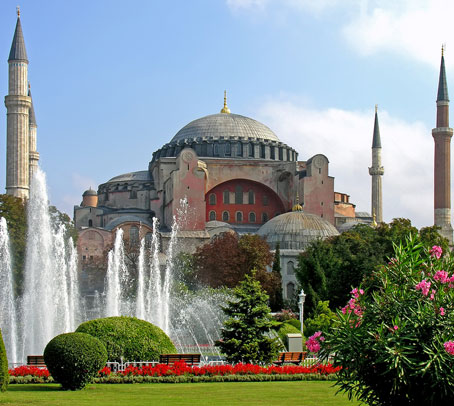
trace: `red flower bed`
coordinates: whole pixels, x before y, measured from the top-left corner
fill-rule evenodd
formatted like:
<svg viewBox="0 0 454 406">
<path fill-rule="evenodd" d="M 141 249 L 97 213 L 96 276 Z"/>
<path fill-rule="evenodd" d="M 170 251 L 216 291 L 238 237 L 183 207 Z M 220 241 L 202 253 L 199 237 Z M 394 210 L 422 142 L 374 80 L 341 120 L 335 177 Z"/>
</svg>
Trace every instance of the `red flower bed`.
<svg viewBox="0 0 454 406">
<path fill-rule="evenodd" d="M 232 375 L 281 374 L 289 375 L 298 374 L 321 374 L 326 375 L 338 372 L 340 367 L 334 368 L 331 364 L 323 365 L 315 365 L 307 367 L 303 366 L 274 366 L 264 367 L 257 365 L 248 364 L 226 365 L 209 366 L 197 367 L 190 367 L 183 361 L 175 363 L 172 367 L 161 363 L 155 366 L 134 367 L 130 366 L 118 374 L 125 376 L 129 375 L 156 376 L 168 376 L 191 375 L 199 376 L 204 375 L 209 376 L 222 375 Z M 104 371 L 109 369 L 105 367 L 103 371 L 104 376 L 109 375 L 111 371 Z"/>
<path fill-rule="evenodd" d="M 178 376 L 183 375 L 206 376 L 241 375 L 274 374 L 291 375 L 298 374 L 316 374 L 327 375 L 335 373 L 339 371 L 340 367 L 334 367 L 330 364 L 325 365 L 301 366 L 292 365 L 263 367 L 258 365 L 247 364 L 225 365 L 194 367 L 189 366 L 183 361 L 176 363 L 172 366 L 164 364 L 159 364 L 155 366 L 147 366 L 139 367 L 129 366 L 124 371 L 118 372 L 118 375 L 125 376 Z M 9 370 L 10 376 L 28 376 L 49 377 L 49 371 L 45 368 L 39 368 L 31 366 L 21 366 Z M 112 373 L 110 368 L 105 367 L 98 372 L 100 377 L 107 377 Z"/>
<path fill-rule="evenodd" d="M 21 366 L 11 369 L 8 370 L 10 376 L 28 376 L 28 375 L 40 377 L 49 377 L 49 371 L 45 368 L 40 368 L 32 366 L 27 366 L 23 365 L 25 366 Z"/>
</svg>

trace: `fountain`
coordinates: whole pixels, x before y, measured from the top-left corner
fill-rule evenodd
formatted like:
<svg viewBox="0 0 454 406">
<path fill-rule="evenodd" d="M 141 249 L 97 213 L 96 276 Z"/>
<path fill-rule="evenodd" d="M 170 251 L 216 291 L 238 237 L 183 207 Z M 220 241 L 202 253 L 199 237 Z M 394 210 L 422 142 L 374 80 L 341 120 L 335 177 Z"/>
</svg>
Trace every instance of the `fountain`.
<svg viewBox="0 0 454 406">
<path fill-rule="evenodd" d="M 65 242 L 65 228 L 61 225 L 57 231 L 53 229 L 49 213 L 48 200 L 45 177 L 44 173 L 38 169 L 31 183 L 28 205 L 28 228 L 24 280 L 24 291 L 22 299 L 20 319 L 21 323 L 21 334 L 19 359 L 24 360 L 28 354 L 42 354 L 47 343 L 55 336 L 61 333 L 74 331 L 81 319 L 77 277 L 77 255 L 72 241 Z"/>
<path fill-rule="evenodd" d="M 7 224 L 5 218 L 0 218 L 0 327 L 5 345 L 8 358 L 12 363 L 18 362 L 17 345 L 17 325 L 15 307 L 15 301 L 13 291 L 13 279 L 11 262 L 9 236 L 7 229 Z"/>
<path fill-rule="evenodd" d="M 27 244 L 23 282 L 24 291 L 21 298 L 14 298 L 12 272 L 7 228 L 5 218 L 0 220 L 0 323 L 10 363 L 25 363 L 26 356 L 41 354 L 49 341 L 58 334 L 74 331 L 80 323 L 87 320 L 82 310 L 77 271 L 77 253 L 72 240 L 66 241 L 64 226 L 54 227 L 51 221 L 44 173 L 39 169 L 32 180 L 27 215 L 28 225 Z M 130 273 L 124 253 L 123 230 L 117 229 L 114 247 L 109 254 L 104 293 L 96 292 L 90 317 L 120 316 L 133 316 L 149 321 L 164 330 L 174 342 L 179 352 L 217 352 L 213 342 L 218 339 L 223 316 L 218 304 L 226 299 L 223 295 L 212 291 L 188 292 L 177 288 L 174 275 L 174 265 L 179 229 L 187 214 L 187 202 L 183 200 L 179 211 L 173 222 L 165 264 L 161 264 L 159 224 L 157 219 L 153 218 L 153 231 L 151 241 L 147 244 L 141 240 L 137 274 Z"/>
</svg>

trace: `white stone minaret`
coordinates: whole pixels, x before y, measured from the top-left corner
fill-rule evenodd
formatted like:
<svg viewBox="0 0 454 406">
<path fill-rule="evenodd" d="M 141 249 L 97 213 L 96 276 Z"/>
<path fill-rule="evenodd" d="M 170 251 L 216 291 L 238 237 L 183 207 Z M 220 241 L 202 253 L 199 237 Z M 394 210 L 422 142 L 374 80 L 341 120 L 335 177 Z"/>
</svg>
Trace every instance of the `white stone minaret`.
<svg viewBox="0 0 454 406">
<path fill-rule="evenodd" d="M 39 155 L 37 151 L 37 126 L 33 104 L 33 101 L 29 84 L 29 92 L 28 94 L 31 100 L 31 106 L 29 112 L 29 178 L 31 183 L 32 178 L 38 167 Z"/>
<path fill-rule="evenodd" d="M 29 195 L 29 112 L 31 105 L 31 99 L 28 95 L 28 62 L 20 19 L 20 12 L 18 8 L 17 15 L 17 22 L 13 40 L 8 60 L 9 68 L 9 79 L 8 94 L 5 98 L 5 103 L 7 110 L 7 146 L 6 169 L 6 193 L 26 200 Z"/>
<path fill-rule="evenodd" d="M 371 204 L 372 216 L 374 216 L 377 223 L 383 222 L 383 213 L 382 190 L 382 177 L 384 174 L 384 168 L 381 164 L 381 141 L 378 121 L 377 104 L 375 107 L 375 117 L 372 148 L 372 167 L 369 168 L 369 173 L 372 177 L 372 193 Z"/>
</svg>

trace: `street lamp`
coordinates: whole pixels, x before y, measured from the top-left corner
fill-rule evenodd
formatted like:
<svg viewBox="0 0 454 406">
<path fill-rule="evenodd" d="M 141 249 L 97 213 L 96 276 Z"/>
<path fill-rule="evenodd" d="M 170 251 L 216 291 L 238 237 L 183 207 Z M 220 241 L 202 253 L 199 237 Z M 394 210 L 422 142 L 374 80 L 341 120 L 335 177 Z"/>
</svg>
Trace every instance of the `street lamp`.
<svg viewBox="0 0 454 406">
<path fill-rule="evenodd" d="M 304 304 L 306 296 L 303 289 L 301 289 L 301 291 L 299 295 L 298 294 L 299 299 L 299 303 L 298 301 L 299 307 L 300 318 L 301 328 L 301 333 L 303 336 L 303 330 L 304 312 Z"/>
</svg>

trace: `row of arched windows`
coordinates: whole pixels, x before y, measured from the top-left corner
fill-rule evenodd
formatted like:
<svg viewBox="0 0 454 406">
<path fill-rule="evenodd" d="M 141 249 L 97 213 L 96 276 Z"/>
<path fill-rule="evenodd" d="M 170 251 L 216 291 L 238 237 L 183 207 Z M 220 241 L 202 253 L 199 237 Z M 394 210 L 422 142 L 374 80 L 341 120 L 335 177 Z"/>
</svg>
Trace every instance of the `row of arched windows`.
<svg viewBox="0 0 454 406">
<path fill-rule="evenodd" d="M 234 204 L 244 204 L 244 197 L 243 188 L 239 185 L 235 186 L 234 199 Z M 223 192 L 223 204 L 229 204 L 233 203 L 231 198 L 230 191 L 226 189 Z M 255 192 L 250 188 L 247 193 L 247 204 L 255 204 Z M 209 196 L 209 205 L 217 205 L 217 197 L 215 193 L 211 193 Z M 269 206 L 269 200 L 267 195 L 262 195 L 262 206 Z"/>
<path fill-rule="evenodd" d="M 241 223 L 244 221 L 243 218 L 243 212 L 239 211 L 236 211 L 234 221 L 237 223 Z M 250 212 L 248 215 L 248 222 L 251 223 L 256 223 L 257 221 L 257 217 L 255 212 Z M 223 211 L 221 217 L 223 222 L 227 222 L 231 221 L 230 214 L 228 211 Z M 217 220 L 217 216 L 215 211 L 213 210 L 209 212 L 209 221 L 213 221 Z M 262 223 L 263 223 L 267 222 L 269 218 L 267 213 L 262 213 L 261 220 L 262 218 Z"/>
</svg>

